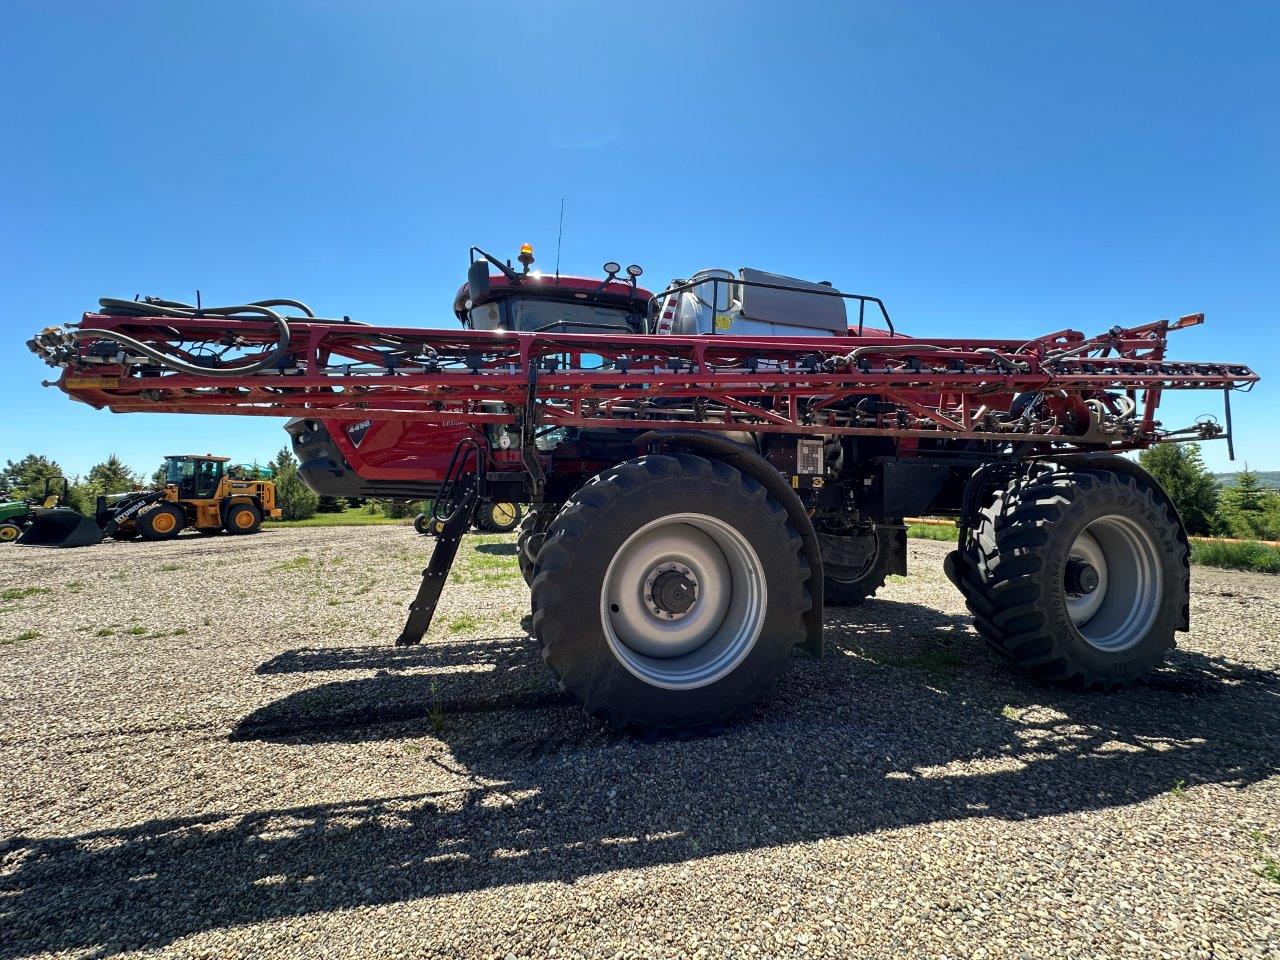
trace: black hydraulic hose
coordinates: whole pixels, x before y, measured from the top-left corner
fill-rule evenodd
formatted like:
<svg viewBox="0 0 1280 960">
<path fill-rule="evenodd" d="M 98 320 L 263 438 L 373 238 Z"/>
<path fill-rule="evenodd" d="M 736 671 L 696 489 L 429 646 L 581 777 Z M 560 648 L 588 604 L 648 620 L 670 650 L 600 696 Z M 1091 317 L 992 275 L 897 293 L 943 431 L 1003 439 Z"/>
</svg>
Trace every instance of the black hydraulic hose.
<svg viewBox="0 0 1280 960">
<path fill-rule="evenodd" d="M 192 364 L 169 355 L 151 346 L 117 331 L 95 328 L 83 328 L 70 332 L 78 339 L 97 337 L 117 342 L 176 372 L 197 376 L 236 376 L 268 369 L 288 353 L 290 345 L 290 332 L 287 321 L 279 314 L 261 303 L 247 304 L 238 306 L 194 308 L 188 305 L 165 305 L 161 302 L 133 301 L 104 298 L 99 303 L 104 307 L 125 307 L 158 317 L 197 318 L 204 315 L 228 317 L 244 313 L 257 313 L 276 323 L 279 334 L 276 346 L 267 355 L 249 363 L 224 367 L 212 367 Z M 296 301 L 263 301 L 278 305 L 287 304 L 307 308 Z"/>
</svg>

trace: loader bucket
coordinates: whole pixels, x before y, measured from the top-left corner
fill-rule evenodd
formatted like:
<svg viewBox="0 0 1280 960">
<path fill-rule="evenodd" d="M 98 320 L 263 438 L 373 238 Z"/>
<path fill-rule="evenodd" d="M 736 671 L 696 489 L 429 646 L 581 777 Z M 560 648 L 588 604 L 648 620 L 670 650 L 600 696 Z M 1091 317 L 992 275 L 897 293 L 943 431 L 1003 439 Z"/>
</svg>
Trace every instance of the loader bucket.
<svg viewBox="0 0 1280 960">
<path fill-rule="evenodd" d="M 57 547 L 82 547 L 99 543 L 103 538 L 103 531 L 95 521 L 70 508 L 59 507 L 40 511 L 18 540 L 18 545 Z"/>
</svg>

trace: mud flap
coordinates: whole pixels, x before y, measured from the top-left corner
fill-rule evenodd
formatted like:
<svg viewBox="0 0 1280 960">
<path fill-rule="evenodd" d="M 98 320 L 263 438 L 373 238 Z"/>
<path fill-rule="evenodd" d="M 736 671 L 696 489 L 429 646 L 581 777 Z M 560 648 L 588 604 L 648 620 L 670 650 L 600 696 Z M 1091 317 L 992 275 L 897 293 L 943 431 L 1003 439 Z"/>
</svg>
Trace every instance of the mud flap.
<svg viewBox="0 0 1280 960">
<path fill-rule="evenodd" d="M 16 542 L 21 545 L 66 548 L 90 546 L 101 542 L 104 535 L 100 526 L 93 520 L 70 508 L 59 508 L 39 511 L 31 524 Z"/>
</svg>

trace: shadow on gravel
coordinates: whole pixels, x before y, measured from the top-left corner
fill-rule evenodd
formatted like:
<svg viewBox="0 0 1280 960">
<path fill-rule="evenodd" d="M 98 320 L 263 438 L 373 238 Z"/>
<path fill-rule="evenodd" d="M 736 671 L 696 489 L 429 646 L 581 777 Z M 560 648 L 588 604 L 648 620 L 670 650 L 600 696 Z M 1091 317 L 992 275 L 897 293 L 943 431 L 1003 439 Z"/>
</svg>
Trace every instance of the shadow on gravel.
<svg viewBox="0 0 1280 960">
<path fill-rule="evenodd" d="M 475 546 L 475 551 L 480 553 L 507 556 L 515 556 L 519 554 L 516 543 L 483 543 Z"/>
<path fill-rule="evenodd" d="M 801 659 L 778 695 L 722 737 L 646 743 L 607 734 L 558 693 L 527 636 L 418 647 L 292 650 L 261 666 L 262 674 L 374 669 L 376 676 L 326 682 L 271 703 L 241 721 L 234 739 L 298 745 L 422 738 L 443 721 L 444 752 L 405 753 L 405 763 L 430 764 L 453 775 L 456 789 L 372 798 L 363 801 L 169 819 L 63 839 L 14 838 L 0 881 L 0 959 L 41 951 L 86 950 L 102 955 L 157 945 L 206 929 L 519 883 L 572 880 L 587 874 L 973 817 L 1021 820 L 1136 803 L 1184 784 L 1247 785 L 1280 773 L 1280 677 L 1247 666 L 1184 651 L 1145 688 L 1109 696 L 1074 694 L 1032 686 L 990 658 L 962 619 L 904 604 L 878 601 L 828 615 L 829 652 L 819 661 Z"/>
</svg>

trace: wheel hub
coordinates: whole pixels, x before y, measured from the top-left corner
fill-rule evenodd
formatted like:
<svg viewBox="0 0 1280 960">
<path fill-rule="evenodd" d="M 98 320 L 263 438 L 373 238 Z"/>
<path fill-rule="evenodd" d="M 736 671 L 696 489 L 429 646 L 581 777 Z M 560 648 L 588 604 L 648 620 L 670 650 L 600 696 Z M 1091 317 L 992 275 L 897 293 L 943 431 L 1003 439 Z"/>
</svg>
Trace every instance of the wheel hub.
<svg viewBox="0 0 1280 960">
<path fill-rule="evenodd" d="M 1158 614 L 1163 597 L 1163 583 L 1158 546 L 1148 531 L 1129 517 L 1113 514 L 1097 518 L 1078 534 L 1071 546 L 1063 572 L 1065 604 L 1072 623 L 1087 643 L 1105 653 L 1118 653 L 1137 645 L 1147 633 Z"/>
<path fill-rule="evenodd" d="M 1100 586 L 1100 576 L 1098 570 L 1086 560 L 1073 556 L 1068 559 L 1064 575 L 1065 589 L 1069 595 L 1080 596 L 1091 594 Z"/>
<path fill-rule="evenodd" d="M 686 513 L 663 516 L 640 527 L 620 545 L 605 571 L 601 591 L 601 624 L 611 651 L 629 672 L 651 685 L 668 689 L 692 689 L 710 684 L 734 669 L 750 652 L 760 634 L 767 609 L 767 590 L 762 563 L 747 539 L 728 522 L 703 514 Z"/>
<path fill-rule="evenodd" d="M 670 620 L 679 619 L 688 613 L 698 598 L 699 583 L 692 570 L 675 561 L 658 566 L 646 579 L 645 590 L 646 605 L 658 616 Z"/>
</svg>

